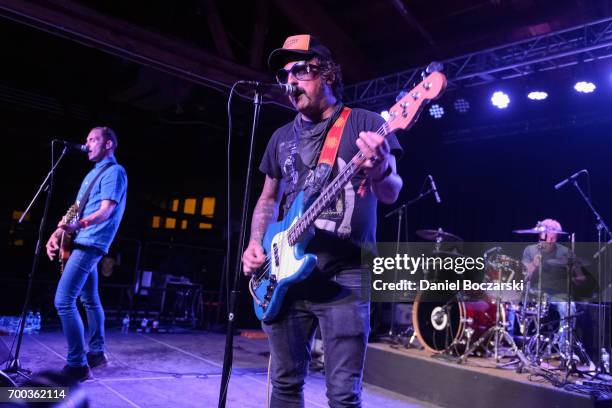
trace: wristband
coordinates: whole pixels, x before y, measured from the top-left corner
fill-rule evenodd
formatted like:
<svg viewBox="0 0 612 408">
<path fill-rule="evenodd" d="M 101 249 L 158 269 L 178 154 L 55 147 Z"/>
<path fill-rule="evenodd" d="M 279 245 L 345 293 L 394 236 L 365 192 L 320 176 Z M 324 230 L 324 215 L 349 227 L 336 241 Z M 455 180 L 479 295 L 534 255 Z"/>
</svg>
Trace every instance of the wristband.
<svg viewBox="0 0 612 408">
<path fill-rule="evenodd" d="M 372 179 L 372 182 L 375 183 L 380 183 L 390 175 L 392 174 L 392 166 L 389 164 L 387 164 L 387 167 L 385 171 L 381 177 L 377 179 Z"/>
</svg>

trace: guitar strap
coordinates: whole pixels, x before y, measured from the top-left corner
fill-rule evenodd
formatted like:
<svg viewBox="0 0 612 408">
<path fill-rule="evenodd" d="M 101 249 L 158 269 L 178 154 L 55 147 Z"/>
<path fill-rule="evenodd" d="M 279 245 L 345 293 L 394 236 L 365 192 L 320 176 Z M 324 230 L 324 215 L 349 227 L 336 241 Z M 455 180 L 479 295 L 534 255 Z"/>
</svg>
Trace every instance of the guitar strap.
<svg viewBox="0 0 612 408">
<path fill-rule="evenodd" d="M 344 129 L 351 111 L 349 107 L 344 107 L 336 120 L 327 133 L 326 138 L 322 147 L 317 166 L 316 165 L 313 185 L 308 188 L 314 192 L 319 192 L 328 179 L 331 172 L 338 153 L 340 142 L 342 138 Z"/>
<path fill-rule="evenodd" d="M 109 162 L 102 167 L 92 180 L 83 195 L 78 205 L 79 210 L 78 214 L 78 218 L 81 219 L 86 205 L 89 199 L 90 194 L 96 182 L 99 178 L 105 171 L 117 163 L 113 162 Z"/>
</svg>

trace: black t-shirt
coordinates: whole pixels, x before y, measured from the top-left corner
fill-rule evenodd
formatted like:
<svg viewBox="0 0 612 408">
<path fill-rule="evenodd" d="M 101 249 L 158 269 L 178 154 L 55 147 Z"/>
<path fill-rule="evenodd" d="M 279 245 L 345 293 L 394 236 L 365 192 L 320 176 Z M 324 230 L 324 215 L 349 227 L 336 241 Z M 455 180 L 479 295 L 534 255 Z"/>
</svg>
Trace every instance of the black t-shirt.
<svg viewBox="0 0 612 408">
<path fill-rule="evenodd" d="M 361 247 L 373 248 L 376 240 L 376 218 L 377 200 L 371 190 L 364 173 L 360 171 L 347 183 L 339 196 L 315 221 L 315 237 L 308 246 L 307 250 L 318 255 L 319 259 L 318 265 L 319 269 L 328 269 L 333 262 L 342 266 L 359 266 Z M 274 131 L 258 169 L 270 177 L 281 180 L 283 210 L 284 214 L 300 191 L 312 181 L 321 148 L 326 134 L 321 134 L 319 142 L 311 140 L 299 140 L 293 121 Z M 360 131 L 378 131 L 385 122 L 380 115 L 361 109 L 353 109 L 345 126 L 334 167 L 328 181 L 332 180 L 338 173 L 359 151 L 356 142 Z M 394 134 L 389 134 L 387 138 L 393 154 L 398 158 L 403 151 Z M 317 126 L 303 120 L 302 127 Z M 314 151 L 314 158 L 309 165 L 304 163 L 313 156 Z"/>
</svg>

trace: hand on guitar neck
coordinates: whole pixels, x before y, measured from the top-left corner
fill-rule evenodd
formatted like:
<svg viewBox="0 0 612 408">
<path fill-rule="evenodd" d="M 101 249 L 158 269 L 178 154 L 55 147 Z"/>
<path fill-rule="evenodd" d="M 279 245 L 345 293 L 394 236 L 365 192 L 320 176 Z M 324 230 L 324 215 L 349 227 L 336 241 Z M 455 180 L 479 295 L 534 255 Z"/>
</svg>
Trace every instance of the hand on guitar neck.
<svg viewBox="0 0 612 408">
<path fill-rule="evenodd" d="M 73 234 L 82 227 L 79 220 L 69 220 L 65 217 L 63 217 L 61 221 L 58 224 L 58 230 L 61 230 L 69 234 Z"/>
<path fill-rule="evenodd" d="M 72 239 L 73 234 L 79 229 L 79 219 L 78 215 L 79 211 L 78 205 L 75 204 L 70 207 L 65 215 L 58 224 L 58 227 L 49 239 L 46 245 L 47 254 L 50 260 L 54 260 L 59 250 L 61 266 L 62 271 L 70 255 Z"/>
</svg>

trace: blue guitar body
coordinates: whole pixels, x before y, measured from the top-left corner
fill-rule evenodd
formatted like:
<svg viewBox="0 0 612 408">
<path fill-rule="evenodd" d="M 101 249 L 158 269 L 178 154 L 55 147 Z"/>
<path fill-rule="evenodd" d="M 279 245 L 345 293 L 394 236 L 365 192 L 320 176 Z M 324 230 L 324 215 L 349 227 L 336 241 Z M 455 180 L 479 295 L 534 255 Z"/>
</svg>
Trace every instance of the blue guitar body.
<svg viewBox="0 0 612 408">
<path fill-rule="evenodd" d="M 295 244 L 290 245 L 288 238 L 288 232 L 291 226 L 295 224 L 307 208 L 304 198 L 304 192 L 300 192 L 289 209 L 284 219 L 268 226 L 262 244 L 266 254 L 268 267 L 253 275 L 249 284 L 251 293 L 254 299 L 254 308 L 258 319 L 268 322 L 274 319 L 280 311 L 287 291 L 291 286 L 305 279 L 309 276 L 316 265 L 317 259 L 315 255 L 305 253 L 305 249 L 314 234 L 310 231 L 304 232 Z"/>
</svg>

